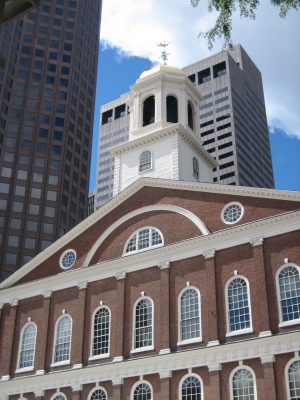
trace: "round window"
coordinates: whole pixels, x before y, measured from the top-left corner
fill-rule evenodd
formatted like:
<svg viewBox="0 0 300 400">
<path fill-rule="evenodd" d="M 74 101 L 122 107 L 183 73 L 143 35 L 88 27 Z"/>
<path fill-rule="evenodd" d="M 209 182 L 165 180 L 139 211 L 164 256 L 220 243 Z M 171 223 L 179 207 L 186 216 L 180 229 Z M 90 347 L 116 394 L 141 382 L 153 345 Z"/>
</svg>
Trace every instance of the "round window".
<svg viewBox="0 0 300 400">
<path fill-rule="evenodd" d="M 64 269 L 68 269 L 69 268 L 75 263 L 76 259 L 76 254 L 75 250 L 68 249 L 70 250 L 67 250 L 61 255 L 60 260 L 60 267 Z"/>
<path fill-rule="evenodd" d="M 243 205 L 237 202 L 233 202 L 228 204 L 223 208 L 221 215 L 221 218 L 224 223 L 229 224 L 233 224 L 240 220 L 242 218 L 244 211 Z"/>
</svg>

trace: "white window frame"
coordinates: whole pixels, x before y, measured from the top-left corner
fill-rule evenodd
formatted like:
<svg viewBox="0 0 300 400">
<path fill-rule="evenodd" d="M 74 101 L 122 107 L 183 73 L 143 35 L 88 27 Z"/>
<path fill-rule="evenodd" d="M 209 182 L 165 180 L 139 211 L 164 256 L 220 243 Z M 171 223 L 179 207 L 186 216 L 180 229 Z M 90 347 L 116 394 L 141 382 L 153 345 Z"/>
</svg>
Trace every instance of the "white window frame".
<svg viewBox="0 0 300 400">
<path fill-rule="evenodd" d="M 300 276 L 300 267 L 297 265 L 293 263 L 286 263 L 288 264 L 284 264 L 280 267 L 278 269 L 275 276 L 276 287 L 277 295 L 278 306 L 279 318 L 279 327 L 283 327 L 288 326 L 295 325 L 300 323 L 300 318 L 288 321 L 283 322 L 281 301 L 279 283 L 279 275 L 284 268 L 289 267 L 289 266 L 294 267 L 298 270 Z"/>
<path fill-rule="evenodd" d="M 37 327 L 37 325 L 32 321 L 28 321 L 23 327 L 20 334 L 19 345 L 18 355 L 17 366 L 17 371 L 16 369 L 15 373 L 20 373 L 28 371 L 33 371 L 34 369 L 35 354 L 36 348 Z M 34 346 L 33 361 L 33 365 L 29 367 L 26 367 L 20 368 L 20 362 L 23 338 L 23 335 L 25 330 L 27 326 L 31 325 L 31 324 L 35 325 L 36 331 Z"/>
<path fill-rule="evenodd" d="M 164 246 L 164 238 L 161 232 L 158 228 L 151 226 L 146 226 L 140 228 L 133 233 L 126 242 L 124 247 L 123 250 L 123 256 L 126 256 L 149 250 Z M 150 246 L 146 248 L 129 252 L 126 252 L 128 246 L 131 240 L 134 236 L 139 234 L 140 230 L 141 231 L 146 229 L 152 230 L 156 230 L 160 235 L 162 239 L 162 243 L 158 244 L 159 245 Z M 150 235 L 150 239 L 152 242 L 152 231 Z M 138 246 L 138 241 L 137 243 L 137 248 Z"/>
<path fill-rule="evenodd" d="M 96 390 L 101 390 L 105 393 L 106 397 L 106 400 L 108 400 L 108 398 L 107 391 L 101 386 L 96 386 L 92 389 L 91 390 L 88 395 L 87 400 L 91 400 L 91 398 L 93 394 Z"/>
<path fill-rule="evenodd" d="M 241 275 L 235 275 L 229 279 L 226 283 L 225 288 L 225 293 L 226 315 L 226 331 L 227 329 L 226 337 L 236 336 L 237 335 L 241 335 L 249 333 L 253 333 L 252 316 L 251 304 L 250 289 L 249 281 L 248 280 L 245 276 Z M 248 328 L 243 329 L 234 331 L 230 331 L 229 309 L 228 294 L 228 287 L 230 283 L 234 280 L 239 278 L 242 279 L 246 282 L 247 288 L 248 299 L 249 309 L 250 323 L 250 327 Z"/>
<path fill-rule="evenodd" d="M 234 201 L 229 203 L 224 206 L 221 212 L 221 218 L 222 222 L 226 224 L 227 225 L 233 225 L 240 221 L 242 218 L 244 214 L 244 208 L 242 204 L 240 202 Z M 229 222 L 225 220 L 224 216 L 225 210 L 229 207 L 233 205 L 236 205 L 240 207 L 241 209 L 241 213 L 240 217 L 237 220 L 233 222 Z"/>
<path fill-rule="evenodd" d="M 65 365 L 69 365 L 71 361 L 72 338 L 73 320 L 70 314 L 63 314 L 58 318 L 57 319 L 55 325 L 54 335 L 53 350 L 52 359 L 53 361 L 51 365 L 49 366 L 53 367 Z M 55 358 L 57 339 L 57 329 L 59 321 L 65 317 L 69 317 L 71 320 L 71 325 L 70 342 L 69 359 L 67 360 L 56 362 L 55 363 Z"/>
<path fill-rule="evenodd" d="M 284 372 L 285 378 L 285 384 L 286 388 L 287 400 L 291 400 L 290 392 L 289 383 L 288 371 L 290 367 L 295 361 L 299 361 L 300 363 L 300 357 L 299 355 L 294 357 L 288 361 L 285 367 L 285 374 Z"/>
<path fill-rule="evenodd" d="M 254 399 L 257 400 L 257 391 L 256 376 L 252 368 L 249 367 L 245 365 L 239 365 L 231 371 L 229 378 L 230 394 L 230 400 L 234 400 L 233 395 L 233 377 L 235 373 L 239 370 L 244 369 L 248 370 L 252 374 L 253 378 L 254 388 Z"/>
<path fill-rule="evenodd" d="M 151 400 L 153 400 L 153 388 L 150 382 L 145 380 L 140 380 L 134 384 L 131 389 L 130 396 L 130 400 L 134 400 L 134 392 L 137 386 L 138 386 L 143 383 L 148 385 L 150 387 L 151 391 Z"/>
<path fill-rule="evenodd" d="M 200 382 L 201 388 L 201 400 L 204 400 L 204 387 L 202 378 L 198 375 L 194 373 L 189 373 L 185 375 L 181 378 L 181 379 L 179 383 L 178 390 L 178 399 L 181 400 L 182 400 L 182 385 L 185 380 L 189 377 L 193 377 L 197 378 Z"/>
<path fill-rule="evenodd" d="M 200 174 L 200 170 L 199 161 L 197 157 L 195 156 L 193 156 L 192 161 L 192 166 L 193 174 L 192 172 L 193 177 L 197 179 L 199 182 Z M 198 168 L 198 176 L 195 175 L 194 166 L 194 160 L 196 160 Z"/>
<path fill-rule="evenodd" d="M 77 254 L 75 250 L 73 249 L 68 249 L 62 253 L 59 260 L 59 265 L 63 270 L 67 270 L 71 268 L 75 263 L 77 259 Z M 73 264 L 69 267 L 67 267 L 63 266 L 62 262 L 63 258 L 68 252 L 73 252 L 75 255 L 75 260 Z"/>
<path fill-rule="evenodd" d="M 90 351 L 90 355 L 89 360 L 93 360 L 97 359 L 108 358 L 110 357 L 110 344 L 111 324 L 111 311 L 109 307 L 105 305 L 101 305 L 95 309 L 92 316 L 91 327 L 91 334 Z M 106 353 L 99 355 L 93 355 L 94 335 L 94 322 L 96 313 L 101 309 L 103 309 L 103 308 L 107 309 L 109 312 L 109 329 L 108 348 L 108 353 Z"/>
<path fill-rule="evenodd" d="M 177 299 L 178 317 L 178 339 L 177 346 L 184 345 L 191 343 L 196 343 L 201 342 L 203 341 L 202 336 L 202 329 L 201 308 L 201 296 L 200 292 L 198 288 L 194 286 L 185 286 L 180 292 Z M 190 339 L 186 340 L 182 340 L 181 323 L 181 298 L 184 292 L 192 289 L 196 291 L 198 295 L 199 305 L 199 318 L 200 332 L 200 336 L 197 338 Z"/>
<path fill-rule="evenodd" d="M 138 166 L 138 173 L 139 175 L 143 175 L 149 171 L 153 170 L 153 154 L 152 150 L 151 150 L 147 148 L 148 149 L 145 149 L 139 153 L 139 156 L 138 161 L 139 159 Z M 145 151 L 149 151 L 151 155 L 151 164 L 150 168 L 146 169 L 148 170 L 140 171 L 141 161 L 141 157 L 144 152 L 147 152 Z"/>
<path fill-rule="evenodd" d="M 56 392 L 51 396 L 50 400 L 54 400 L 56 396 L 60 396 L 59 395 L 64 397 L 65 400 L 67 400 L 67 396 L 62 392 L 58 391 L 60 392 Z"/>
<path fill-rule="evenodd" d="M 148 296 L 140 296 L 135 302 L 133 308 L 133 317 L 132 322 L 133 320 L 132 329 L 132 348 L 131 353 L 136 353 L 149 351 L 154 350 L 154 303 L 152 299 Z M 135 335 L 136 312 L 136 308 L 138 304 L 141 300 L 146 300 L 146 299 L 151 301 L 152 307 L 152 345 L 143 347 L 136 348 Z"/>
</svg>

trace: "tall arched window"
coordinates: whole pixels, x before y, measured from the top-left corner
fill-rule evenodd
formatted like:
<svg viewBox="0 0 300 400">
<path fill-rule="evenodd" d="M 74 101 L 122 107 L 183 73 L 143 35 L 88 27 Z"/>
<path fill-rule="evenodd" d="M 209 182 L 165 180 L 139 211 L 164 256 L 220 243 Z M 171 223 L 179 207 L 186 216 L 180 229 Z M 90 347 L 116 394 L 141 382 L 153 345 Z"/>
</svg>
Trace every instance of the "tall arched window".
<svg viewBox="0 0 300 400">
<path fill-rule="evenodd" d="M 194 156 L 193 158 L 193 176 L 197 178 L 198 180 L 199 178 L 199 165 L 198 161 Z"/>
<path fill-rule="evenodd" d="M 98 357 L 105 356 L 109 355 L 109 350 L 110 328 L 110 310 L 106 307 L 100 307 L 96 312 L 93 319 L 93 340 L 92 357 Z"/>
<path fill-rule="evenodd" d="M 255 377 L 253 372 L 250 368 L 246 367 L 241 368 L 239 367 L 231 373 L 230 383 L 231 395 L 231 400 L 256 400 L 257 395 L 256 394 L 256 386 Z"/>
<path fill-rule="evenodd" d="M 140 156 L 139 165 L 139 172 L 143 172 L 151 169 L 152 167 L 152 155 L 150 151 L 149 150 L 145 150 Z"/>
<path fill-rule="evenodd" d="M 57 321 L 56 332 L 55 344 L 54 355 L 54 363 L 65 362 L 70 361 L 71 336 L 72 324 L 72 320 L 70 316 L 64 315 Z"/>
<path fill-rule="evenodd" d="M 297 360 L 293 359 L 287 364 L 286 369 L 286 379 L 287 395 L 287 399 L 290 400 L 299 400 L 300 396 L 300 361 L 299 356 Z"/>
<path fill-rule="evenodd" d="M 153 398 L 152 392 L 152 388 L 148 382 L 143 382 L 136 384 L 133 388 L 131 395 L 131 400 L 152 400 Z"/>
<path fill-rule="evenodd" d="M 289 265 L 282 268 L 277 272 L 278 292 L 278 297 L 280 300 L 279 308 L 280 312 L 280 322 L 284 324 L 287 323 L 293 323 L 293 321 L 300 319 L 300 270 L 298 266 L 294 265 Z"/>
<path fill-rule="evenodd" d="M 135 307 L 134 324 L 134 348 L 136 349 L 145 348 L 149 347 L 153 345 L 153 307 L 152 302 L 150 298 L 144 298 L 139 300 Z"/>
<path fill-rule="evenodd" d="M 144 227 L 138 231 L 133 234 L 127 242 L 125 246 L 126 250 L 125 251 L 126 253 L 130 253 L 144 250 L 150 248 L 161 246 L 163 243 L 163 238 L 161 233 L 158 229 L 151 227 Z"/>
<path fill-rule="evenodd" d="M 193 110 L 191 105 L 190 102 L 188 102 L 187 107 L 188 123 L 188 125 L 193 131 L 194 127 L 193 129 L 194 124 L 193 117 Z"/>
<path fill-rule="evenodd" d="M 178 123 L 178 103 L 177 99 L 173 96 L 167 96 L 166 100 L 167 114 L 167 122 L 176 123 Z"/>
<path fill-rule="evenodd" d="M 180 400 L 201 400 L 202 398 L 202 387 L 201 382 L 198 376 L 194 375 L 184 377 L 182 382 L 181 385 L 181 389 L 178 391 L 182 393 L 181 394 Z"/>
<path fill-rule="evenodd" d="M 200 340 L 201 336 L 200 321 L 200 299 L 199 293 L 196 289 L 192 288 L 187 288 L 180 296 L 180 301 L 179 308 L 180 312 L 179 317 L 180 324 L 179 333 L 179 341 L 187 341 Z"/>
<path fill-rule="evenodd" d="M 104 388 L 97 387 L 99 388 L 95 389 L 93 388 L 88 397 L 88 400 L 107 400 L 107 394 Z"/>
<path fill-rule="evenodd" d="M 144 101 L 143 106 L 143 126 L 146 126 L 155 122 L 155 98 L 152 94 L 152 96 L 150 96 Z"/>
<path fill-rule="evenodd" d="M 239 333 L 239 331 L 243 331 L 244 334 L 246 329 L 248 331 L 252 329 L 251 313 L 249 296 L 249 288 L 248 281 L 243 277 L 236 277 L 227 282 L 227 302 L 226 300 L 227 308 L 227 335 L 230 335 L 230 333 Z"/>
<path fill-rule="evenodd" d="M 35 350 L 36 336 L 37 328 L 36 330 L 36 325 L 33 323 L 29 323 L 31 324 L 27 324 L 23 329 L 23 332 L 21 336 L 21 344 L 19 358 L 19 369 L 33 367 L 34 361 Z"/>
</svg>

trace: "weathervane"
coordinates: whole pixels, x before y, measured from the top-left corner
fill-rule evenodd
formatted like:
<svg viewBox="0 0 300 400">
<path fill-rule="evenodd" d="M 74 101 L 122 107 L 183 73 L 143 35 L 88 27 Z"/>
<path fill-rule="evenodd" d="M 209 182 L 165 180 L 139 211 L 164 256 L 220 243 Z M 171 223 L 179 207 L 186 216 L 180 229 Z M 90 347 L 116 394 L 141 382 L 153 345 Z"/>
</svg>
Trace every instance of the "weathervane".
<svg viewBox="0 0 300 400">
<path fill-rule="evenodd" d="M 168 60 L 167 56 L 171 53 L 166 53 L 165 49 L 166 45 L 167 47 L 171 42 L 167 44 L 165 42 L 164 40 L 164 43 L 160 43 L 156 46 L 161 47 L 165 48 L 164 49 L 161 54 L 162 54 L 162 56 L 158 58 L 162 58 L 164 62 L 163 66 L 164 65 L 167 65 L 166 62 Z"/>
</svg>

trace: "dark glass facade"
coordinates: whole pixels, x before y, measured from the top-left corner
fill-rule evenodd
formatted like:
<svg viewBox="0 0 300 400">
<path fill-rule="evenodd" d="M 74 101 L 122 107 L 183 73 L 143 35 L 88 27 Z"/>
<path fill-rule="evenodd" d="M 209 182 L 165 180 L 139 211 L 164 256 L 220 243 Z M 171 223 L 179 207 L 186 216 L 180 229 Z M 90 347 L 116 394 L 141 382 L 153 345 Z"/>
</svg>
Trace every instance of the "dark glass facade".
<svg viewBox="0 0 300 400">
<path fill-rule="evenodd" d="M 26 263 L 85 218 L 88 210 L 88 191 L 98 55 L 101 12 L 101 0 L 43 0 L 38 8 L 2 28 L 0 34 L 1 56 L 6 59 L 6 68 L 0 75 L 0 239 L 1 281 Z"/>
</svg>

